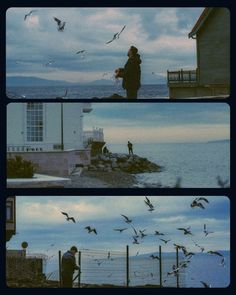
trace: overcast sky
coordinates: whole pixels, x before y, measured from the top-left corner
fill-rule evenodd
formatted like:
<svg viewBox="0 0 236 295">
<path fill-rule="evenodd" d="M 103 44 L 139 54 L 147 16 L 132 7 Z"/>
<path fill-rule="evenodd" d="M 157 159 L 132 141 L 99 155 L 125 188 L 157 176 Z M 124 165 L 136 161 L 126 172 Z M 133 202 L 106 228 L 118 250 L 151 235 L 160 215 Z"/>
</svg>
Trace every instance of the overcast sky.
<svg viewBox="0 0 236 295">
<path fill-rule="evenodd" d="M 127 244 L 131 246 L 131 254 L 140 253 L 156 252 L 159 244 L 163 246 L 163 252 L 174 251 L 173 243 L 184 244 L 190 251 L 199 252 L 199 248 L 194 245 L 193 240 L 207 250 L 229 250 L 230 246 L 230 202 L 227 197 L 219 196 L 207 197 L 209 204 L 203 203 L 206 209 L 191 208 L 190 204 L 195 197 L 187 196 L 148 196 L 156 209 L 150 213 L 144 202 L 145 196 L 56 196 L 29 196 L 25 197 L 21 196 L 16 198 L 16 207 L 17 233 L 7 245 L 9 249 L 19 248 L 23 240 L 29 243 L 28 251 L 47 254 L 47 252 L 54 253 L 60 249 L 64 251 L 74 244 L 81 248 L 124 251 Z M 121 213 L 132 219 L 132 226 L 138 230 L 146 229 L 148 236 L 140 240 L 140 245 L 132 244 L 134 232 L 130 224 L 125 223 Z M 166 245 L 154 235 L 155 229 L 165 234 L 162 238 L 171 239 Z M 179 227 L 190 227 L 194 236 L 186 236 L 180 231 L 176 229 Z M 76 223 L 66 221 L 61 211 L 67 212 L 70 216 L 74 216 Z M 96 228 L 98 234 L 88 234 L 84 227 L 88 225 Z M 208 226 L 206 230 L 215 232 L 205 237 L 203 231 L 204 223 Z M 115 228 L 129 228 L 121 233 L 113 230 Z M 54 248 L 49 246 L 55 244 Z"/>
<path fill-rule="evenodd" d="M 168 68 L 173 70 L 183 68 L 196 69 L 196 48 L 195 40 L 189 39 L 188 35 L 204 8 L 141 8 L 12 8 L 8 9 L 6 25 L 7 75 L 33 76 L 55 80 L 64 80 L 74 82 L 86 82 L 98 79 L 107 78 L 117 68 L 123 66 L 127 59 L 127 51 L 131 44 L 138 47 L 141 55 L 143 76 L 150 77 L 154 73 L 165 77 Z M 57 25 L 52 17 L 56 17 L 66 23 L 64 32 L 57 31 Z M 105 43 L 112 38 L 114 34 L 120 31 L 125 24 L 126 26 L 119 39 L 109 44 Z M 32 10 L 35 10 L 24 22 L 24 16 Z M 75 54 L 79 50 L 87 50 L 84 54 Z M 52 59 L 53 64 L 46 66 L 44 65 Z M 109 75 L 103 77 L 103 72 L 109 72 Z"/>
<path fill-rule="evenodd" d="M 127 103 L 101 103 L 103 104 L 92 103 L 92 112 L 84 115 L 84 129 L 87 130 L 97 127 L 104 129 L 105 142 L 110 143 L 126 143 L 128 139 L 136 143 L 155 143 L 178 142 L 202 142 L 212 140 L 230 139 L 230 113 L 229 106 L 225 103 L 219 103 L 215 104 L 209 103 Z"/>
</svg>

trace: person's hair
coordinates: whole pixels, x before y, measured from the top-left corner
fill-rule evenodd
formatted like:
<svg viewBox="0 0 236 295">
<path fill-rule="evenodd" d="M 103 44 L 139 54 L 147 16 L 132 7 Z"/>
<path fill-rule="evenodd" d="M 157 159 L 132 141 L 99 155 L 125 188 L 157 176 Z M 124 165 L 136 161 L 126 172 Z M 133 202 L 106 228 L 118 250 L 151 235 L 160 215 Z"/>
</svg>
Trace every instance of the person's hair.
<svg viewBox="0 0 236 295">
<path fill-rule="evenodd" d="M 76 246 L 72 246 L 70 249 L 70 251 L 73 251 L 78 252 L 78 250 Z"/>
<path fill-rule="evenodd" d="M 138 49 L 134 46 L 131 46 L 130 48 L 133 54 L 137 54 L 138 53 Z"/>
</svg>

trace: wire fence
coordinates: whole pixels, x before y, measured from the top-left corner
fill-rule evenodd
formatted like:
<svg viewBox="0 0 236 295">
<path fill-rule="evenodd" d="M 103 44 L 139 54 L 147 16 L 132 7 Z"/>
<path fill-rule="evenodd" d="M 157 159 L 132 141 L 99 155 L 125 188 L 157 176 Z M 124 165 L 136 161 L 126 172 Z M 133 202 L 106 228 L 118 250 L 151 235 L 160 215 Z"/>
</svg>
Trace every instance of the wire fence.
<svg viewBox="0 0 236 295">
<path fill-rule="evenodd" d="M 78 255 L 77 262 L 80 267 L 80 272 L 74 274 L 74 287 L 99 286 L 115 286 L 132 287 L 136 286 L 171 287 L 182 287 L 184 284 L 184 275 L 185 271 L 184 264 L 184 260 L 177 250 L 175 254 L 163 253 L 161 251 L 161 246 L 159 247 L 159 251 L 151 255 L 141 255 L 129 256 L 129 249 L 128 245 L 124 251 L 86 250 L 81 250 Z M 60 275 L 57 270 L 49 275 L 51 279 L 58 274 L 60 280 Z M 61 261 L 61 253 L 59 250 L 59 261 Z M 59 262 L 59 273 L 61 268 Z"/>
</svg>

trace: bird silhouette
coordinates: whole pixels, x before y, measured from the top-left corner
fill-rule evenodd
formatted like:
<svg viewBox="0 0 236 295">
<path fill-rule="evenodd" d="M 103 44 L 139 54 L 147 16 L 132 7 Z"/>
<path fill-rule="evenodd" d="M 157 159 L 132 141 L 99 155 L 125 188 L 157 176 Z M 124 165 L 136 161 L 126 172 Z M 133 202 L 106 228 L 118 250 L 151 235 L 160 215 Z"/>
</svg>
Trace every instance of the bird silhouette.
<svg viewBox="0 0 236 295">
<path fill-rule="evenodd" d="M 216 255 L 222 257 L 223 257 L 223 255 L 217 251 L 213 251 L 211 250 L 206 252 L 213 255 Z"/>
<path fill-rule="evenodd" d="M 139 237 L 138 232 L 132 225 L 132 227 L 134 231 L 136 239 L 137 238 Z"/>
<path fill-rule="evenodd" d="M 200 281 L 204 288 L 211 288 L 211 285 L 203 281 Z"/>
<path fill-rule="evenodd" d="M 126 228 L 116 228 L 112 230 L 117 231 L 121 232 L 120 233 L 128 229 Z"/>
<path fill-rule="evenodd" d="M 55 17 L 52 18 L 56 21 L 57 25 L 57 27 L 58 31 L 63 32 L 65 27 L 66 22 L 63 22 L 59 19 Z"/>
<path fill-rule="evenodd" d="M 85 229 L 87 229 L 88 233 L 92 233 L 93 231 L 97 236 L 97 232 L 96 229 L 89 226 L 86 226 Z"/>
<path fill-rule="evenodd" d="M 112 42 L 117 39 L 119 39 L 120 35 L 123 31 L 125 29 L 126 25 L 125 25 L 120 32 L 118 32 L 114 34 L 112 39 L 106 42 L 106 44 L 108 44 Z"/>
<path fill-rule="evenodd" d="M 153 254 L 149 256 L 150 258 L 160 260 L 159 256 L 155 255 L 153 255 Z"/>
<path fill-rule="evenodd" d="M 166 245 L 170 240 L 171 242 L 171 239 L 167 240 L 160 238 L 160 240 L 164 242 Z"/>
<path fill-rule="evenodd" d="M 218 186 L 222 188 L 226 188 L 229 187 L 228 182 L 228 180 L 223 181 L 220 176 L 217 176 L 217 180 Z"/>
<path fill-rule="evenodd" d="M 208 199 L 207 199 L 203 197 L 197 197 L 199 198 L 195 198 L 192 202 L 190 206 L 192 207 L 190 208 L 198 207 L 202 209 L 206 209 L 205 208 L 201 201 L 204 201 L 205 203 L 209 203 Z"/>
<path fill-rule="evenodd" d="M 131 223 L 132 221 L 133 220 L 129 218 L 126 216 L 121 214 L 121 217 L 122 215 L 125 219 L 126 224 L 127 223 Z"/>
<path fill-rule="evenodd" d="M 154 210 L 154 206 L 153 205 L 149 199 L 148 197 L 145 197 L 144 203 L 149 207 L 148 211 L 152 212 Z"/>
<path fill-rule="evenodd" d="M 204 224 L 204 230 L 203 231 L 205 235 L 206 236 L 212 233 L 215 233 L 211 231 L 211 232 L 206 229 L 206 224 Z"/>
<path fill-rule="evenodd" d="M 158 232 L 160 231 L 155 230 L 155 235 L 162 235 L 163 237 L 164 233 Z"/>
<path fill-rule="evenodd" d="M 133 244 L 139 244 L 139 243 L 136 237 L 133 237 Z"/>
<path fill-rule="evenodd" d="M 24 19 L 25 22 L 27 18 L 28 17 L 33 13 L 37 11 L 38 10 L 32 10 L 27 14 L 25 14 Z"/>
<path fill-rule="evenodd" d="M 184 232 L 184 235 L 193 235 L 190 230 L 190 227 L 186 228 L 178 228 L 176 229 L 180 230 Z"/>
<path fill-rule="evenodd" d="M 75 217 L 69 217 L 69 215 L 65 212 L 61 212 L 65 217 L 66 215 L 66 220 L 69 221 L 71 220 L 72 222 L 76 223 L 75 219 L 73 218 Z"/>
<path fill-rule="evenodd" d="M 75 53 L 77 54 L 84 53 L 86 51 L 84 50 L 80 50 Z"/>
<path fill-rule="evenodd" d="M 143 232 L 147 230 L 145 229 L 143 230 L 139 230 L 140 236 L 142 238 L 143 238 L 148 235 Z"/>
</svg>

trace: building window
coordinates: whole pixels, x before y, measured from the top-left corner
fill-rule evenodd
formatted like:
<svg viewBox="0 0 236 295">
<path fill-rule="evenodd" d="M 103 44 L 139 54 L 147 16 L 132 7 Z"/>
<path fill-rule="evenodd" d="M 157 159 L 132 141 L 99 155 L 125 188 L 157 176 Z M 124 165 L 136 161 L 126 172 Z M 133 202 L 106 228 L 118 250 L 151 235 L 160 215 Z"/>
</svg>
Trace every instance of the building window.
<svg viewBox="0 0 236 295">
<path fill-rule="evenodd" d="M 27 103 L 27 141 L 30 142 L 42 142 L 43 140 L 43 104 L 41 103 Z"/>
<path fill-rule="evenodd" d="M 13 206 L 13 202 L 11 201 L 7 201 L 6 206 L 6 220 L 9 222 L 13 222 L 14 220 Z"/>
</svg>

